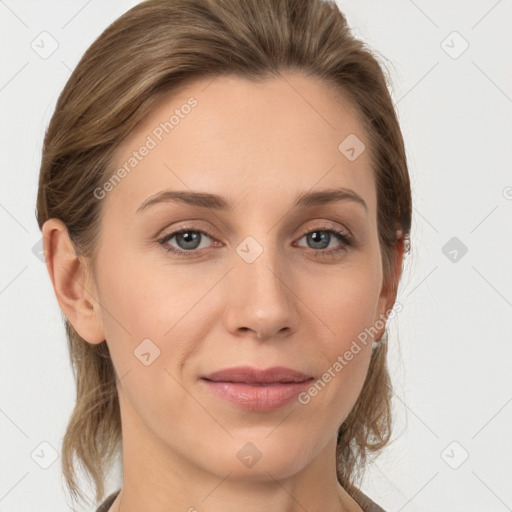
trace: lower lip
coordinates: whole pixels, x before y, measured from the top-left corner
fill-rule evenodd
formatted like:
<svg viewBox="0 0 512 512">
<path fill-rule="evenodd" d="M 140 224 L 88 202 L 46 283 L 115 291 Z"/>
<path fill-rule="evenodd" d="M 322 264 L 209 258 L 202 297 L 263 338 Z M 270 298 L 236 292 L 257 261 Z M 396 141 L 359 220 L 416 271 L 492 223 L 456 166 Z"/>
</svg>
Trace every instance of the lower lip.
<svg viewBox="0 0 512 512">
<path fill-rule="evenodd" d="M 310 386 L 312 379 L 306 381 L 294 383 L 279 383 L 263 385 L 256 385 L 243 383 L 223 382 L 217 382 L 201 379 L 213 393 L 222 398 L 245 410 L 254 411 L 272 411 L 284 406 L 294 400 L 296 396 Z"/>
</svg>

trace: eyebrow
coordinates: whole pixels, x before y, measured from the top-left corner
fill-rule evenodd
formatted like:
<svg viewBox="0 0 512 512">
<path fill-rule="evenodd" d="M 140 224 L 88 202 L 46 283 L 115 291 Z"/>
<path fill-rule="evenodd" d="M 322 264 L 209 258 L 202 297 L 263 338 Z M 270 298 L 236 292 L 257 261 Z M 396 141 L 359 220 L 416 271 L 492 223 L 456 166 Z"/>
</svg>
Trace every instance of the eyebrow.
<svg viewBox="0 0 512 512">
<path fill-rule="evenodd" d="M 142 203 L 137 210 L 138 213 L 153 205 L 164 202 L 181 202 L 189 205 L 207 208 L 222 211 L 234 211 L 234 203 L 230 202 L 224 197 L 214 194 L 209 193 L 185 191 L 166 190 L 151 196 Z M 310 207 L 329 204 L 342 201 L 351 201 L 361 205 L 368 213 L 368 208 L 366 203 L 361 196 L 352 190 L 347 188 L 338 188 L 312 192 L 306 192 L 299 195 L 296 199 L 293 207 Z"/>
</svg>

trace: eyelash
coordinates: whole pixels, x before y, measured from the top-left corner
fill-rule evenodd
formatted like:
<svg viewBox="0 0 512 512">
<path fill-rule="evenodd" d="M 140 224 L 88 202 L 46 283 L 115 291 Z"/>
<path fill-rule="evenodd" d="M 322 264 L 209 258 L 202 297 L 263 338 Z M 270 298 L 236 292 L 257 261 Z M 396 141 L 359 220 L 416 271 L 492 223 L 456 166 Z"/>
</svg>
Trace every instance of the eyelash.
<svg viewBox="0 0 512 512">
<path fill-rule="evenodd" d="M 317 227 L 303 234 L 299 239 L 299 240 L 311 233 L 318 232 L 322 232 L 334 234 L 342 244 L 340 247 L 333 249 L 323 249 L 319 250 L 311 249 L 315 255 L 315 257 L 322 256 L 334 256 L 343 251 L 347 251 L 353 244 L 352 236 L 336 227 L 332 224 L 327 227 Z M 175 254 L 177 256 L 192 257 L 191 255 L 198 252 L 197 250 L 193 250 L 187 251 L 174 248 L 166 243 L 175 236 L 182 233 L 191 232 L 199 233 L 215 240 L 215 238 L 210 235 L 205 231 L 191 227 L 183 227 L 178 230 L 168 234 L 159 239 L 158 242 L 166 252 Z"/>
</svg>

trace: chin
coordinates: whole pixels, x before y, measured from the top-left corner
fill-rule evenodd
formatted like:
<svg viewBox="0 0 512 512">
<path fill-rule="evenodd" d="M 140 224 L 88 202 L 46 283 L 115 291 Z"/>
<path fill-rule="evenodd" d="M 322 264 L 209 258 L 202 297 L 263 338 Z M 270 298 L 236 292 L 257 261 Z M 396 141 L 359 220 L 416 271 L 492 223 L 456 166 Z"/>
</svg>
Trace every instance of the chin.
<svg viewBox="0 0 512 512">
<path fill-rule="evenodd" d="M 279 435 L 275 432 L 268 434 L 273 430 L 266 427 L 260 436 L 253 432 L 242 439 L 239 435 L 226 444 L 218 443 L 215 452 L 210 454 L 210 460 L 215 462 L 215 468 L 214 472 L 223 475 L 230 474 L 229 480 L 252 481 L 269 481 L 275 479 L 285 479 L 302 470 L 314 456 L 313 451 L 314 446 L 308 446 L 312 439 L 301 439 L 298 435 L 294 438 L 289 435 Z"/>
</svg>

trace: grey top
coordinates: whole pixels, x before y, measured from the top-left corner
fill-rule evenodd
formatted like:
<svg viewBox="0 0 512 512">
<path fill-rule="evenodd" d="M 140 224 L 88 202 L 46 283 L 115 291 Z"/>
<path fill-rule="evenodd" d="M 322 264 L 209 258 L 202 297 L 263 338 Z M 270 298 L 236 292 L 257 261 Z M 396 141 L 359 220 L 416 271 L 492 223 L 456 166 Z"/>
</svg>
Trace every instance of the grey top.
<svg viewBox="0 0 512 512">
<path fill-rule="evenodd" d="M 359 490 L 357 490 L 354 499 L 365 512 L 387 512 L 374 502 L 367 496 Z M 115 499 L 119 493 L 121 488 L 110 495 L 104 500 L 96 511 L 97 512 L 107 512 L 112 505 Z"/>
<path fill-rule="evenodd" d="M 365 512 L 386 512 L 385 510 L 373 501 L 359 489 L 355 489 L 355 495 L 353 498 L 363 510 Z"/>
<path fill-rule="evenodd" d="M 100 505 L 97 509 L 96 512 L 108 512 L 109 509 L 112 505 L 115 499 L 119 493 L 121 489 L 119 489 L 113 493 L 108 496 Z"/>
</svg>

